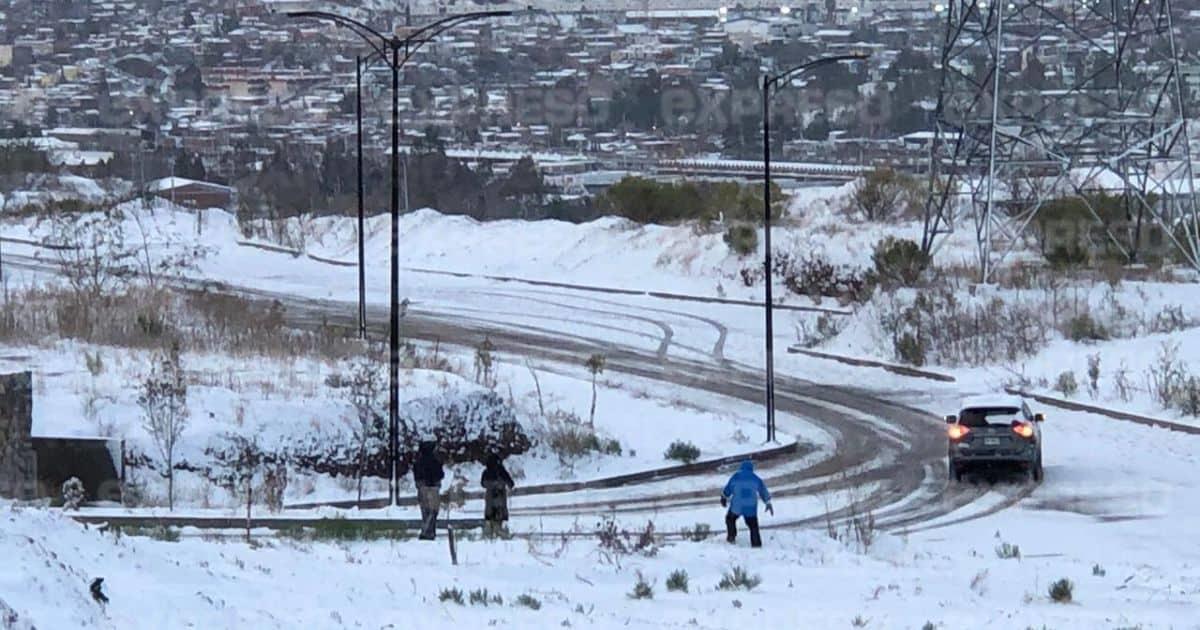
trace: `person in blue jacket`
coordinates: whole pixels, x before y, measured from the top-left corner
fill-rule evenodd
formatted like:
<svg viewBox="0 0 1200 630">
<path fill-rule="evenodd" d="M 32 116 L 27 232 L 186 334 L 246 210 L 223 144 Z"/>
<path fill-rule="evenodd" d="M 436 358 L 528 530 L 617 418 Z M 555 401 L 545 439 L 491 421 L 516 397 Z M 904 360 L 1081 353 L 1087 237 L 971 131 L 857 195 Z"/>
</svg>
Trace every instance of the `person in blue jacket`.
<svg viewBox="0 0 1200 630">
<path fill-rule="evenodd" d="M 757 548 L 762 546 L 757 515 L 758 499 L 762 499 L 768 512 L 774 514 L 769 492 L 761 478 L 754 473 L 753 464 L 750 460 L 746 460 L 741 465 L 739 470 L 731 476 L 722 493 L 721 505 L 729 508 L 726 515 L 727 539 L 728 543 L 734 543 L 737 535 L 736 524 L 738 517 L 742 517 L 750 531 L 751 546 Z"/>
</svg>

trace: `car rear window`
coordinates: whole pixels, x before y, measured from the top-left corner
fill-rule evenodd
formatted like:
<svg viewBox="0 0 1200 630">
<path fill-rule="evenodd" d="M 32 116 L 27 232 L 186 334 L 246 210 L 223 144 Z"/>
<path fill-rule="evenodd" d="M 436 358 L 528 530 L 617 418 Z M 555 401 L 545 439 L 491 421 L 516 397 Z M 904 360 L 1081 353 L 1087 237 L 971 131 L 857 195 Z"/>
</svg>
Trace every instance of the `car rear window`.
<svg viewBox="0 0 1200 630">
<path fill-rule="evenodd" d="M 990 408 L 976 408 L 963 410 L 960 415 L 959 424 L 970 427 L 979 427 L 993 425 L 1008 425 L 1019 417 L 1020 411 L 1017 407 L 994 407 Z"/>
</svg>

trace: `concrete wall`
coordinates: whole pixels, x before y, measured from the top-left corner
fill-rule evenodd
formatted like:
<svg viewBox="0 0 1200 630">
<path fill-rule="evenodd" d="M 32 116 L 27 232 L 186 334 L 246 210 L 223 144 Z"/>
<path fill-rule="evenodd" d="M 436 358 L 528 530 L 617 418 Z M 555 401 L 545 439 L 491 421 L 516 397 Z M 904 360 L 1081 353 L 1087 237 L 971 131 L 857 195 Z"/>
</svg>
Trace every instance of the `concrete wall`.
<svg viewBox="0 0 1200 630">
<path fill-rule="evenodd" d="M 22 499 L 34 499 L 37 489 L 37 475 L 36 456 L 31 440 L 32 417 L 32 376 L 30 372 L 0 375 L 0 497 Z"/>
</svg>

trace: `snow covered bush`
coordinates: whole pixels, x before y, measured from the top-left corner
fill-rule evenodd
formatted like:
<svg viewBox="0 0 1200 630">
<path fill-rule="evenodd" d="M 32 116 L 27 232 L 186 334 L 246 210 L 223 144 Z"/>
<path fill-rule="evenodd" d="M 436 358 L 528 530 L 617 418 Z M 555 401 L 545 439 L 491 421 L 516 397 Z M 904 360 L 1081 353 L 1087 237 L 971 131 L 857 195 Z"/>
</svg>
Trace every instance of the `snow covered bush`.
<svg viewBox="0 0 1200 630">
<path fill-rule="evenodd" d="M 637 579 L 633 589 L 627 596 L 631 599 L 653 599 L 654 595 L 653 591 L 653 587 L 646 579 L 640 570 L 636 572 Z"/>
<path fill-rule="evenodd" d="M 522 594 L 516 598 L 516 605 L 526 607 L 532 610 L 539 610 L 542 606 L 541 601 L 529 594 Z"/>
<path fill-rule="evenodd" d="M 876 279 L 885 286 L 892 287 L 898 286 L 911 287 L 919 281 L 922 273 L 930 263 L 930 257 L 922 251 L 920 245 L 913 241 L 889 236 L 876 244 L 872 257 Z"/>
<path fill-rule="evenodd" d="M 438 598 L 440 602 L 450 602 L 461 606 L 464 605 L 464 597 L 462 591 L 455 587 L 450 588 L 443 588 L 440 592 Z"/>
<path fill-rule="evenodd" d="M 1069 339 L 1076 342 L 1087 341 L 1103 341 L 1109 339 L 1110 335 L 1104 325 L 1094 319 L 1089 312 L 1085 311 L 1067 321 L 1063 334 Z"/>
<path fill-rule="evenodd" d="M 86 498 L 85 490 L 82 481 L 76 477 L 71 477 L 62 484 L 62 491 L 63 507 L 67 510 L 77 510 Z"/>
<path fill-rule="evenodd" d="M 591 454 L 621 455 L 623 450 L 619 441 L 615 439 L 602 438 L 589 423 L 584 423 L 576 414 L 559 411 L 550 414 L 542 436 L 542 442 L 556 455 L 562 464 L 570 464 L 575 460 Z"/>
<path fill-rule="evenodd" d="M 494 391 L 473 391 L 465 393 L 450 390 L 435 396 L 412 400 L 402 405 L 400 412 L 402 427 L 402 464 L 406 470 L 411 464 L 420 441 L 431 440 L 437 443 L 439 451 L 448 463 L 483 461 L 491 452 L 505 458 L 524 453 L 532 447 L 532 441 L 518 420 L 515 411 Z"/>
<path fill-rule="evenodd" d="M 748 256 L 756 251 L 758 246 L 758 237 L 757 230 L 753 225 L 738 223 L 733 223 L 727 228 L 724 234 L 723 239 L 731 251 L 742 257 Z"/>
<path fill-rule="evenodd" d="M 1069 398 L 1074 396 L 1078 390 L 1078 384 L 1074 372 L 1068 370 L 1059 374 L 1055 386 L 1055 390 L 1059 392 L 1065 397 Z"/>
<path fill-rule="evenodd" d="M 735 566 L 728 572 L 724 573 L 722 578 L 716 587 L 720 590 L 752 590 L 762 583 L 759 575 L 751 575 L 742 566 Z"/>
<path fill-rule="evenodd" d="M 1063 578 L 1054 582 L 1050 585 L 1048 593 L 1051 600 L 1057 603 L 1071 603 L 1073 599 L 1073 584 L 1069 579 Z"/>
<path fill-rule="evenodd" d="M 772 272 L 774 276 L 781 277 L 785 285 L 793 293 L 813 298 L 828 297 L 837 299 L 842 302 L 862 302 L 869 298 L 873 289 L 873 279 L 858 269 L 844 265 L 834 265 L 821 256 L 812 254 L 799 258 L 786 252 L 777 252 L 775 256 Z"/>
<path fill-rule="evenodd" d="M 666 584 L 668 591 L 688 593 L 688 588 L 689 576 L 685 570 L 680 569 L 672 572 L 668 577 Z"/>
</svg>

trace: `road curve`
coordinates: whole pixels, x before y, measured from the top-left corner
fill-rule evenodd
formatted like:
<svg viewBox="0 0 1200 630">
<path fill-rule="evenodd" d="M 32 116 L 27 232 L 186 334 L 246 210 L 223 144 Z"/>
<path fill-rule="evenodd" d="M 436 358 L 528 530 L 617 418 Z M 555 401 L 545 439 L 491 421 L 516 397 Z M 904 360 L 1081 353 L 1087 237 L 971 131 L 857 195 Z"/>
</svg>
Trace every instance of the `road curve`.
<svg viewBox="0 0 1200 630">
<path fill-rule="evenodd" d="M 973 486 L 952 486 L 946 482 L 945 445 L 939 421 L 925 412 L 881 398 L 874 393 L 854 387 L 825 385 L 777 374 L 777 410 L 797 417 L 835 437 L 835 448 L 811 462 L 776 458 L 765 462 L 760 472 L 777 497 L 825 495 L 847 492 L 854 495 L 846 505 L 773 523 L 770 527 L 808 527 L 873 514 L 880 529 L 913 532 L 925 523 L 953 513 L 957 522 L 990 514 L 1022 500 L 1028 490 L 1005 493 L 1006 499 L 974 513 L 966 507 L 986 494 Z M 758 369 L 728 360 L 717 351 L 704 360 L 669 356 L 670 339 L 651 352 L 577 334 L 489 319 L 486 313 L 473 313 L 470 318 L 415 306 L 403 318 L 404 337 L 470 348 L 488 336 L 499 353 L 536 358 L 549 364 L 577 365 L 598 349 L 606 352 L 606 370 L 752 402 L 762 400 L 762 376 Z M 514 509 L 514 515 L 553 515 L 660 512 L 711 505 L 720 490 L 718 482 L 700 479 L 693 490 L 658 488 L 658 479 L 622 486 L 620 496 L 575 501 L 569 493 L 533 507 Z M 356 305 L 175 277 L 175 287 L 192 291 L 219 291 L 282 303 L 289 324 L 306 328 L 336 323 L 352 330 L 356 324 Z M 369 308 L 370 329 L 381 337 L 385 334 L 386 308 Z M 54 265 L 35 260 L 12 261 L 18 265 L 52 272 Z M 672 313 L 665 309 L 646 309 L 643 316 L 620 313 L 645 323 L 652 313 Z"/>
</svg>

